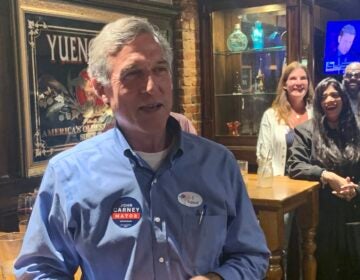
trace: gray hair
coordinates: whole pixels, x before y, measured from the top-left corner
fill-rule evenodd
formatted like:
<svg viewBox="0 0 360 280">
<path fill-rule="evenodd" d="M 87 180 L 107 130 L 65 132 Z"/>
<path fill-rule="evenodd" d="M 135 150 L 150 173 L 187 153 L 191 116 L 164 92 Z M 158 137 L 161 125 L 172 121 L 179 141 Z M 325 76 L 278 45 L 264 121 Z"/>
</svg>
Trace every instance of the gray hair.
<svg viewBox="0 0 360 280">
<path fill-rule="evenodd" d="M 96 79 L 100 84 L 107 85 L 109 82 L 109 75 L 113 67 L 108 62 L 108 58 L 115 55 L 126 45 L 130 43 L 139 35 L 145 33 L 151 34 L 162 49 L 164 57 L 168 64 L 171 70 L 173 55 L 172 50 L 168 42 L 161 34 L 158 28 L 149 23 L 146 19 L 135 17 L 125 17 L 119 19 L 104 26 L 100 33 L 90 42 L 89 48 L 88 71 L 89 76 Z"/>
</svg>

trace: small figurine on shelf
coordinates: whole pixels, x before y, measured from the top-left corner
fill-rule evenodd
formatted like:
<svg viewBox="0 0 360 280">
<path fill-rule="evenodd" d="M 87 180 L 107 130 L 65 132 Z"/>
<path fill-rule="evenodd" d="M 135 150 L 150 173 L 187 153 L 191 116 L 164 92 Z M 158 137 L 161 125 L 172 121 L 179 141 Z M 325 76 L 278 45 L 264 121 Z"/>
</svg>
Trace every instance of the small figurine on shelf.
<svg viewBox="0 0 360 280">
<path fill-rule="evenodd" d="M 248 44 L 248 39 L 246 35 L 241 31 L 241 25 L 240 23 L 236 23 L 234 29 L 234 30 L 229 36 L 227 40 L 227 46 L 229 50 L 229 51 L 234 52 L 242 51 L 246 49 Z M 240 21 L 241 23 L 241 16 L 238 17 Z"/>
<path fill-rule="evenodd" d="M 241 82 L 240 77 L 239 71 L 235 71 L 234 83 L 233 90 L 233 95 L 241 94 L 242 92 Z"/>
<path fill-rule="evenodd" d="M 260 62 L 258 72 L 256 77 L 255 78 L 255 93 L 263 93 L 264 91 L 264 80 L 265 76 L 262 71 L 262 58 L 260 58 Z"/>
<path fill-rule="evenodd" d="M 260 68 L 258 71 L 258 73 L 256 77 L 256 92 L 259 93 L 263 93 L 264 91 L 264 75 L 261 70 Z"/>
<path fill-rule="evenodd" d="M 256 49 L 263 49 L 264 45 L 264 34 L 262 24 L 262 22 L 258 20 L 256 22 L 255 20 L 254 28 L 253 26 L 251 36 L 253 43 L 253 48 Z"/>
<path fill-rule="evenodd" d="M 239 131 L 238 131 L 240 124 L 240 122 L 238 121 L 231 121 L 226 123 L 228 128 L 229 134 L 229 135 L 234 136 L 239 136 Z"/>
</svg>

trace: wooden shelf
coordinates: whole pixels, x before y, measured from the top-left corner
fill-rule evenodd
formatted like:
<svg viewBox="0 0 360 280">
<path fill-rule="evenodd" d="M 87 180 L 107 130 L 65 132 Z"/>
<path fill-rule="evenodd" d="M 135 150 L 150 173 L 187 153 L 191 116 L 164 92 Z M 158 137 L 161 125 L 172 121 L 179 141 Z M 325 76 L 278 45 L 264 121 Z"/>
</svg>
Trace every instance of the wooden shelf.
<svg viewBox="0 0 360 280">
<path fill-rule="evenodd" d="M 254 53 L 255 54 L 262 53 L 277 52 L 282 51 L 286 51 L 286 47 L 284 46 L 278 46 L 274 47 L 271 47 L 259 49 L 249 49 L 241 51 L 216 51 L 212 54 L 217 55 L 223 55 L 227 56 L 241 54 L 250 54 Z"/>
<path fill-rule="evenodd" d="M 276 95 L 276 93 L 272 92 L 256 93 L 253 92 L 249 93 L 238 93 L 220 94 L 215 94 L 216 97 L 252 97 L 261 96 L 272 95 Z"/>
</svg>

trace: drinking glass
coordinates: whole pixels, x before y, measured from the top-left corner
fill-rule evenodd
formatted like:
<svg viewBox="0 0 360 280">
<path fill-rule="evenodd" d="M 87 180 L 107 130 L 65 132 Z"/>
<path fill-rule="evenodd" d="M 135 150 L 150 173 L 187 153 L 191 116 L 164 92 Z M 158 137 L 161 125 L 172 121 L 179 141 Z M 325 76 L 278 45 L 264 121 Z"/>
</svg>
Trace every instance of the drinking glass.
<svg viewBox="0 0 360 280">
<path fill-rule="evenodd" d="M 4 233 L 0 234 L 0 279 L 5 280 L 16 280 L 15 276 L 13 273 L 13 267 L 16 259 L 20 251 L 22 245 L 23 239 L 23 233 L 17 232 L 12 232 L 10 233 Z"/>
<path fill-rule="evenodd" d="M 272 187 L 273 172 L 271 160 L 260 160 L 258 161 L 257 180 L 257 186 L 262 188 L 267 187 Z"/>
<path fill-rule="evenodd" d="M 243 178 L 244 182 L 246 182 L 248 173 L 248 161 L 244 160 L 237 160 L 237 162 L 239 166 L 241 174 Z"/>
<path fill-rule="evenodd" d="M 34 193 L 29 193 L 23 193 L 18 196 L 17 207 L 18 220 L 20 221 L 24 221 L 29 220 L 32 210 L 34 202 L 35 202 L 35 197 Z"/>
<path fill-rule="evenodd" d="M 28 225 L 29 220 L 20 220 L 19 223 L 19 232 L 25 233 Z"/>
</svg>

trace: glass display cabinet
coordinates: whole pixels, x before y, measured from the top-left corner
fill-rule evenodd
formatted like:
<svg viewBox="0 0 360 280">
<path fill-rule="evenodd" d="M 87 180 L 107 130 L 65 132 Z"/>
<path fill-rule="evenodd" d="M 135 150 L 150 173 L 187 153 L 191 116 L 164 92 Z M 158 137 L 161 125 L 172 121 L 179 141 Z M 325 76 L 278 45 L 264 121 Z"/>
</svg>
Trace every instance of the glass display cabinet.
<svg viewBox="0 0 360 280">
<path fill-rule="evenodd" d="M 261 115 L 255 112 L 263 111 L 270 106 L 275 94 L 277 82 L 281 74 L 282 67 L 286 62 L 286 14 L 285 7 L 280 5 L 273 5 L 264 12 L 256 12 L 256 9 L 237 9 L 225 12 L 219 11 L 212 13 L 212 29 L 217 31 L 212 33 L 213 64 L 215 119 L 215 134 L 221 136 L 250 136 L 258 134 Z"/>
<path fill-rule="evenodd" d="M 272 5 L 268 1 L 229 1 L 199 0 L 200 8 L 200 16 L 202 71 L 202 85 L 203 135 L 227 146 L 232 150 L 238 159 L 246 159 L 252 164 L 256 163 L 255 153 L 257 137 L 263 112 L 271 106 L 276 94 L 276 90 L 284 65 L 289 61 L 298 60 L 308 65 L 310 72 L 312 67 L 311 47 L 311 21 L 312 3 L 303 3 L 303 1 L 278 1 Z"/>
</svg>

